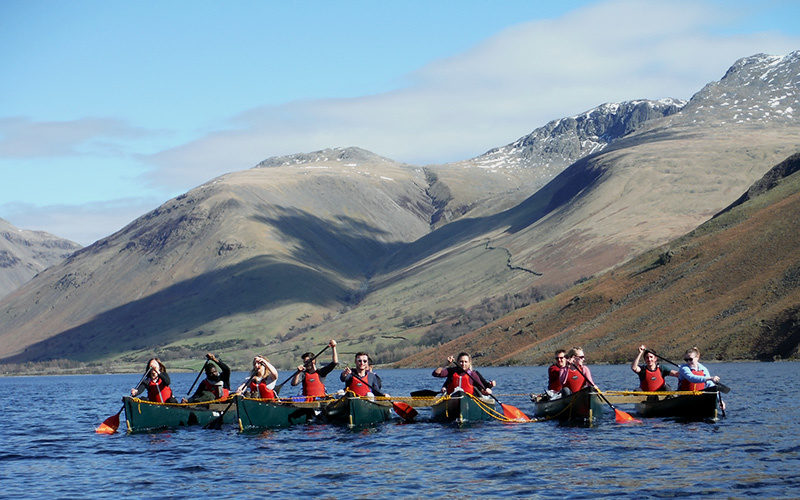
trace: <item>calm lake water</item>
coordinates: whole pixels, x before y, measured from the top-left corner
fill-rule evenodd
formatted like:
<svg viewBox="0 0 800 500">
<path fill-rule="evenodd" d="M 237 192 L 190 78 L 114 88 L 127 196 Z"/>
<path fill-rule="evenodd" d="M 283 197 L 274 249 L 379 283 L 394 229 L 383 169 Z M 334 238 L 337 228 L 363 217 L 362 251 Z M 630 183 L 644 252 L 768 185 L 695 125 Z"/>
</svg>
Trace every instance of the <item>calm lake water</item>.
<svg viewBox="0 0 800 500">
<path fill-rule="evenodd" d="M 710 495 L 716 497 L 797 497 L 800 484 L 800 405 L 796 396 L 800 362 L 707 364 L 733 390 L 725 396 L 729 416 L 716 423 L 680 423 L 657 419 L 645 420 L 642 425 L 617 424 L 610 409 L 594 428 L 563 427 L 552 421 L 522 424 L 482 423 L 461 428 L 423 421 L 407 425 L 395 420 L 370 429 L 354 430 L 334 426 L 308 425 L 258 434 L 240 434 L 232 427 L 218 431 L 188 428 L 151 434 L 96 435 L 93 428 L 121 407 L 121 398 L 139 378 L 135 375 L 0 378 L 0 498 L 131 497 L 151 496 L 181 498 L 212 496 L 251 498 L 313 496 L 322 498 L 512 497 L 534 498 L 557 495 L 572 498 L 618 495 L 633 497 L 665 497 Z M 542 389 L 545 367 L 480 368 L 482 374 L 499 382 L 495 392 L 500 400 L 532 415 L 532 406 L 525 394 Z M 414 389 L 436 389 L 440 383 L 426 370 L 380 370 L 386 392 L 404 396 Z M 632 389 L 637 379 L 627 366 L 592 366 L 595 381 L 604 389 Z M 176 395 L 185 395 L 196 374 L 171 374 Z M 328 389 L 340 387 L 335 374 L 328 379 Z M 282 396 L 292 395 L 295 389 L 286 384 Z M 231 379 L 235 384 L 246 377 L 236 372 Z"/>
</svg>

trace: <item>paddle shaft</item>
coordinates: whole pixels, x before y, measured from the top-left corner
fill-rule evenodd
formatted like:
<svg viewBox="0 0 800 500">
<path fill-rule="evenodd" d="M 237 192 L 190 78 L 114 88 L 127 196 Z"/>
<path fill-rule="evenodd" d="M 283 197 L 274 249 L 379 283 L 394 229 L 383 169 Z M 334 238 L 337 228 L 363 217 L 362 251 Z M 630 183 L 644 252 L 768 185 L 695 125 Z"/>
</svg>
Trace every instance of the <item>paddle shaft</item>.
<svg viewBox="0 0 800 500">
<path fill-rule="evenodd" d="M 296 370 L 292 375 L 277 386 L 273 390 L 276 394 L 279 394 L 282 387 L 284 385 L 295 377 L 301 370 Z M 306 362 L 309 363 L 314 360 L 322 354 L 326 350 L 331 346 L 327 344 L 325 347 L 310 359 Z"/>
<path fill-rule="evenodd" d="M 203 373 L 209 361 L 208 359 L 207 359 L 200 370 L 196 378 L 191 386 L 187 392 L 187 396 L 191 393 L 198 381 L 200 377 Z"/>
<path fill-rule="evenodd" d="M 650 349 L 646 349 L 645 352 L 649 352 L 658 358 L 679 368 L 680 368 L 680 365 L 668 359 L 663 357 Z M 715 385 L 719 387 L 720 391 L 725 393 L 730 392 L 730 388 L 724 384 L 720 382 L 714 382 Z"/>
<path fill-rule="evenodd" d="M 222 412 L 215 418 L 207 423 L 204 427 L 206 429 L 220 429 L 223 421 L 224 416 L 234 403 L 235 403 L 236 399 L 232 397 L 231 400 Z M 253 378 L 252 374 L 245 382 L 242 386 L 247 387 Z"/>
</svg>

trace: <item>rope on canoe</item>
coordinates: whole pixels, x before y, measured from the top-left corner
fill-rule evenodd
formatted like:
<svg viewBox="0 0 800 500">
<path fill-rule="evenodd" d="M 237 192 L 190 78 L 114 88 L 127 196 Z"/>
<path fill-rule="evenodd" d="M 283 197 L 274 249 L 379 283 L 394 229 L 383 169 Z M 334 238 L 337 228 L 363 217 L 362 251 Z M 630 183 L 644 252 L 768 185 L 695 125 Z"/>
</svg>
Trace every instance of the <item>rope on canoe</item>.
<svg viewBox="0 0 800 500">
<path fill-rule="evenodd" d="M 631 395 L 636 396 L 651 396 L 649 395 L 663 396 L 697 395 L 702 394 L 705 392 L 703 391 L 621 391 L 610 390 L 602 392 L 605 394 L 610 395 L 627 396 Z"/>
</svg>

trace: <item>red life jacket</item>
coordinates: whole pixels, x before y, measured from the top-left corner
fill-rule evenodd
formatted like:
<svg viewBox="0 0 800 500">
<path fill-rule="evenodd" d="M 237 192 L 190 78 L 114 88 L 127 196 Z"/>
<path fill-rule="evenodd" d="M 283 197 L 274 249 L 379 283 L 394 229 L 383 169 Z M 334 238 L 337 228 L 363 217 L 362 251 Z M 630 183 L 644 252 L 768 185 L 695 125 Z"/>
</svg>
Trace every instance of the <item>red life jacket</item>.
<svg viewBox="0 0 800 500">
<path fill-rule="evenodd" d="M 172 391 L 170 387 L 165 385 L 159 376 L 155 381 L 149 378 L 147 383 L 148 401 L 164 403 L 172 397 Z"/>
<path fill-rule="evenodd" d="M 646 366 L 644 367 L 639 388 L 644 391 L 657 391 L 663 388 L 665 381 L 661 372 L 660 366 L 656 364 L 656 369 L 653 371 L 648 370 Z"/>
<path fill-rule="evenodd" d="M 324 385 L 318 372 L 311 373 L 305 372 L 302 382 L 303 394 L 309 398 L 325 396 L 326 390 Z"/>
<path fill-rule="evenodd" d="M 679 391 L 702 391 L 705 387 L 705 382 L 697 383 L 693 383 L 686 379 L 681 378 L 679 381 L 678 388 Z M 705 376 L 705 373 L 701 370 L 690 370 L 694 375 Z"/>
<path fill-rule="evenodd" d="M 352 375 L 350 381 L 347 386 L 347 389 L 359 396 L 365 396 L 372 390 L 367 385 L 353 375 Z M 359 377 L 372 385 L 374 384 L 370 381 L 369 372 L 367 372 L 366 377 Z"/>
<path fill-rule="evenodd" d="M 585 383 L 586 379 L 582 372 L 570 367 L 568 371 L 567 379 L 565 385 L 574 393 L 579 391 L 584 388 Z"/>
<path fill-rule="evenodd" d="M 229 390 L 222 385 L 212 384 L 208 379 L 204 379 L 202 383 L 201 381 L 202 390 L 213 393 L 217 399 L 223 399 L 229 397 Z"/>
<path fill-rule="evenodd" d="M 548 370 L 548 390 L 558 392 L 562 390 L 563 386 L 560 381 L 560 367 L 554 364 Z"/>
<path fill-rule="evenodd" d="M 249 389 L 251 393 L 255 393 L 257 391 L 261 399 L 276 399 L 277 397 L 274 391 L 268 388 L 266 383 L 262 381 L 256 383 L 255 381 L 251 381 L 249 385 Z"/>
<path fill-rule="evenodd" d="M 449 377 L 446 389 L 448 394 L 452 394 L 459 387 L 465 392 L 469 394 L 474 394 L 474 388 L 471 376 L 467 373 L 460 374 L 456 372 L 452 372 Z"/>
</svg>

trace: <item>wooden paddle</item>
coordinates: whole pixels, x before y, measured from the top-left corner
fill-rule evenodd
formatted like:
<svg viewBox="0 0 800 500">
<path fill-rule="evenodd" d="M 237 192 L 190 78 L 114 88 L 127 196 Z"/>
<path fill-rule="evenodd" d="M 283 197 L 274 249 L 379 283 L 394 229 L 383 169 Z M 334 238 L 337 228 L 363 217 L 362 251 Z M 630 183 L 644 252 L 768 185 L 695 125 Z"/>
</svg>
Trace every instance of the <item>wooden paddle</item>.
<svg viewBox="0 0 800 500">
<path fill-rule="evenodd" d="M 301 372 L 299 370 L 295 370 L 295 372 L 288 378 L 278 385 L 273 389 L 276 395 L 279 395 L 280 391 L 285 384 L 294 378 L 294 376 Z M 326 350 L 331 346 L 327 345 L 324 348 L 306 362 L 306 364 L 310 363 L 313 360 L 320 356 Z"/>
<path fill-rule="evenodd" d="M 193 383 L 187 392 L 187 396 L 191 393 L 198 381 L 200 377 L 203 373 L 209 361 L 207 358 L 206 360 Z"/>
<path fill-rule="evenodd" d="M 124 408 L 124 402 L 122 406 L 116 414 L 109 417 L 102 422 L 95 430 L 96 433 L 101 434 L 114 434 L 118 429 L 120 422 L 120 415 Z M 136 385 L 137 388 L 148 376 L 152 368 L 148 367 L 147 371 Z"/>
<path fill-rule="evenodd" d="M 658 358 L 679 368 L 680 368 L 680 365 L 661 356 L 655 352 L 649 349 L 646 349 L 645 352 L 649 352 Z M 714 386 L 718 387 L 719 391 L 726 394 L 731 391 L 730 387 L 725 385 L 720 382 L 714 382 Z"/>
<path fill-rule="evenodd" d="M 392 407 L 397 414 L 406 421 L 412 421 L 419 413 L 411 406 L 405 403 L 392 401 Z M 381 391 L 376 389 L 366 381 L 361 378 L 354 371 L 350 371 L 352 376 L 369 387 L 373 394 L 379 397 L 386 396 Z"/>
</svg>

